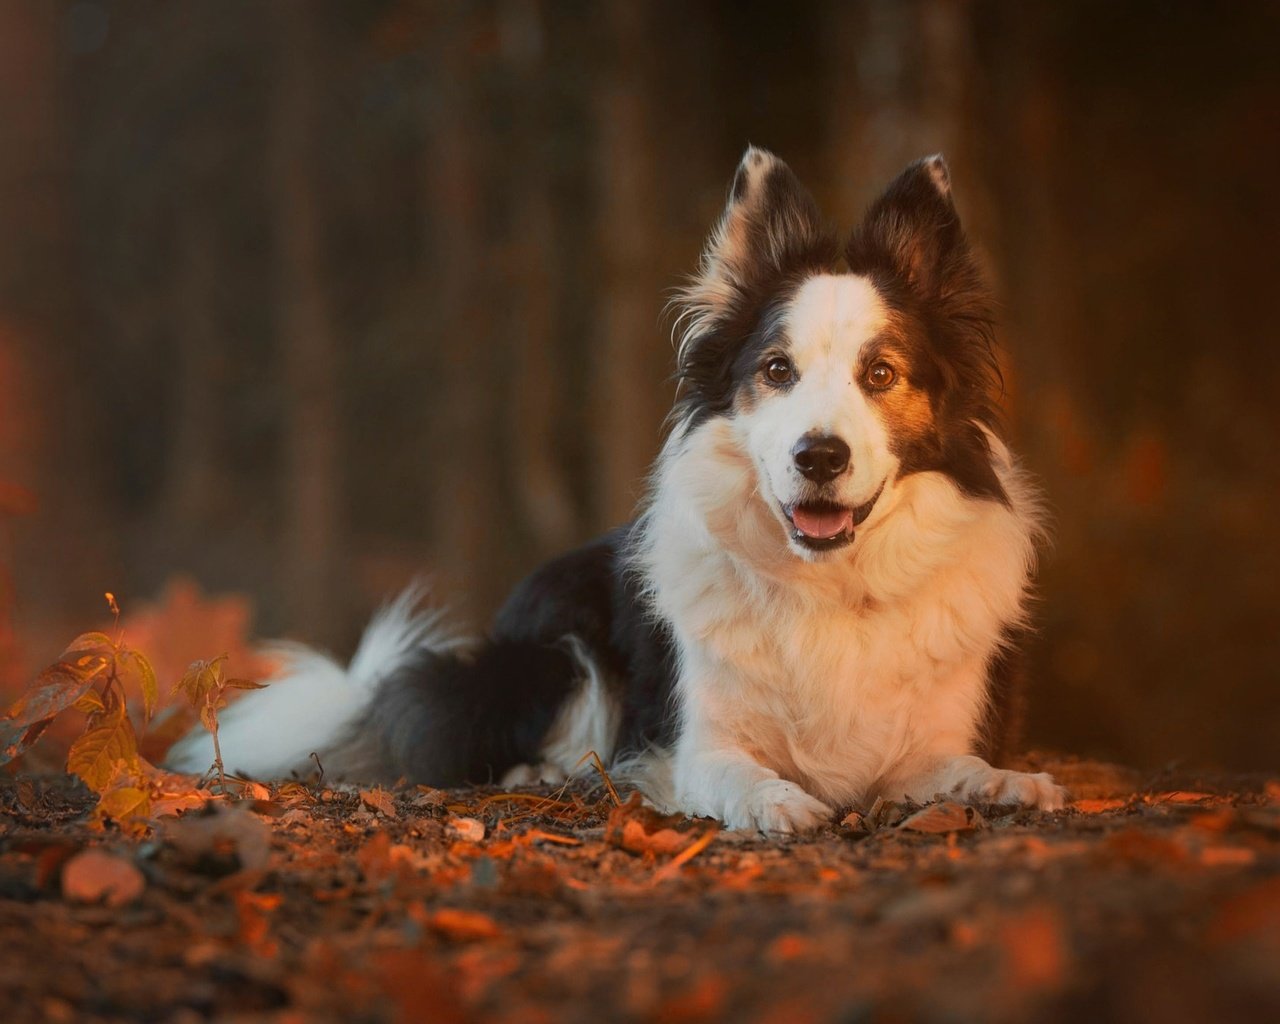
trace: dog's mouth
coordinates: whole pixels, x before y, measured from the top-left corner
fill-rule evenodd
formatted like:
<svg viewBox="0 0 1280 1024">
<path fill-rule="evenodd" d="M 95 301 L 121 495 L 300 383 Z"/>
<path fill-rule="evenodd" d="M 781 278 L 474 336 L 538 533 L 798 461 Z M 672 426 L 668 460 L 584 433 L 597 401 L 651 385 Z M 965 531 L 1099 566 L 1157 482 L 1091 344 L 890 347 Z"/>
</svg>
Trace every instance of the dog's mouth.
<svg viewBox="0 0 1280 1024">
<path fill-rule="evenodd" d="M 884 487 L 883 482 L 870 500 L 861 505 L 852 507 L 825 500 L 818 500 L 794 503 L 783 507 L 783 511 L 792 528 L 791 538 L 806 548 L 816 551 L 828 551 L 845 546 L 853 541 L 856 529 L 870 514 Z"/>
</svg>

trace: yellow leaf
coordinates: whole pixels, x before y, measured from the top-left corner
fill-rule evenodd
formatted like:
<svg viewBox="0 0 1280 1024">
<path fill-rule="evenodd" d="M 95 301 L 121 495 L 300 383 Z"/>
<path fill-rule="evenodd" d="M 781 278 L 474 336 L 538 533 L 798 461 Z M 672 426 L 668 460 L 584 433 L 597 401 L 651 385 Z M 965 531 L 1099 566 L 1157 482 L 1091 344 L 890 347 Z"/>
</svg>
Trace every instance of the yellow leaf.
<svg viewBox="0 0 1280 1024">
<path fill-rule="evenodd" d="M 107 716 L 103 722 L 80 736 L 73 744 L 68 754 L 67 769 L 77 775 L 95 792 L 103 793 L 122 767 L 137 768 L 139 764 L 136 737 L 131 723 L 121 704 L 116 712 Z"/>
<path fill-rule="evenodd" d="M 227 688 L 232 688 L 246 690 L 253 690 L 266 688 L 266 684 L 247 679 L 239 678 L 232 678 L 226 680 L 224 684 Z"/>
<path fill-rule="evenodd" d="M 180 690 L 184 692 L 192 706 L 199 704 L 211 690 L 216 689 L 221 680 L 222 663 L 226 656 L 224 655 L 209 661 L 193 661 L 183 676 L 173 688 L 174 695 Z"/>
<path fill-rule="evenodd" d="M 150 662 L 141 652 L 130 649 L 121 652 L 119 659 L 120 670 L 126 677 L 137 679 L 144 703 L 144 719 L 148 722 L 153 718 L 158 704 L 159 695 L 157 675 Z"/>
<path fill-rule="evenodd" d="M 108 656 L 114 651 L 114 645 L 111 640 L 106 634 L 99 632 L 87 632 L 78 636 L 68 644 L 61 657 L 66 660 L 70 654 L 87 653 Z"/>
<path fill-rule="evenodd" d="M 146 790 L 130 786 L 122 786 L 103 793 L 97 808 L 97 813 L 107 816 L 119 822 L 134 818 L 146 817 L 150 811 L 150 797 Z"/>
<path fill-rule="evenodd" d="M 75 709 L 86 714 L 100 713 L 106 710 L 102 695 L 96 690 L 91 688 L 78 698 L 74 705 Z"/>
</svg>

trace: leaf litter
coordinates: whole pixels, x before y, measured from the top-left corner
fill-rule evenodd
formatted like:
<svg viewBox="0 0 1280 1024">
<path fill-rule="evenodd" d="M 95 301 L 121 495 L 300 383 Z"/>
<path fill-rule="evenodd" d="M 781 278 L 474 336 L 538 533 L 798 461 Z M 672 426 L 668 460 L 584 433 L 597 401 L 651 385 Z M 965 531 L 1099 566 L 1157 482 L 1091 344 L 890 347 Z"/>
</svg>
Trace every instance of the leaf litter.
<svg viewBox="0 0 1280 1024">
<path fill-rule="evenodd" d="M 941 803 L 848 808 L 814 838 L 774 838 L 724 831 L 711 821 L 659 814 L 598 770 L 563 787 L 436 789 L 412 786 L 359 788 L 313 778 L 268 785 L 228 777 L 227 795 L 204 794 L 159 818 L 154 797 L 145 829 L 133 835 L 92 810 L 98 797 L 70 778 L 0 778 L 0 957 L 8 1019 L 158 1020 L 191 1016 L 264 1020 L 626 1021 L 959 1020 L 1250 1020 L 1277 1016 L 1280 1000 L 1273 968 L 1280 946 L 1280 784 L 1266 778 L 1162 776 L 1145 789 L 1128 773 L 1087 762 L 1038 760 L 1031 768 L 1056 772 L 1077 795 L 1076 806 L 1051 814 Z M 184 776 L 145 790 L 178 795 Z"/>
</svg>

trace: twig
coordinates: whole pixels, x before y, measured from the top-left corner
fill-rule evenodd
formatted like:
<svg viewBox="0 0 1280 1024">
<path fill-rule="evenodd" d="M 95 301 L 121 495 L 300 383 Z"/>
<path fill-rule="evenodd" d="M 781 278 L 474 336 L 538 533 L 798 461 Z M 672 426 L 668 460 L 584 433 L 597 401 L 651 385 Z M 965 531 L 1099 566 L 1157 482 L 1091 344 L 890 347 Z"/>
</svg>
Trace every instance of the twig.
<svg viewBox="0 0 1280 1024">
<path fill-rule="evenodd" d="M 715 838 L 719 831 L 719 825 L 712 825 L 678 854 L 666 865 L 654 875 L 653 882 L 656 884 L 675 876 L 683 866 L 705 849 Z"/>
</svg>

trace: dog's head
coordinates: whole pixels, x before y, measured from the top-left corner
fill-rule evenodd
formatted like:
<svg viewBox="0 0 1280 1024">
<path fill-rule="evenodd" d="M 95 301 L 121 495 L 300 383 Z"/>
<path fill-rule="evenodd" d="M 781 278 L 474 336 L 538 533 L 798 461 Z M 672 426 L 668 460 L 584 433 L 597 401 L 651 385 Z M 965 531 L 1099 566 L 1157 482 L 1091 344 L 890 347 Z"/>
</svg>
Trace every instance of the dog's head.
<svg viewBox="0 0 1280 1024">
<path fill-rule="evenodd" d="M 987 433 L 997 420 L 992 394 L 996 376 L 988 296 L 953 204 L 947 167 L 938 155 L 912 164 L 887 188 L 843 247 L 791 170 L 770 153 L 752 148 L 742 157 L 724 214 L 708 241 L 697 276 L 679 296 L 677 429 L 692 430 L 711 417 L 727 417 L 757 473 L 757 491 L 773 509 L 792 550 L 806 559 L 850 545 L 860 524 L 892 505 L 895 491 L 911 473 L 944 473 L 969 496 L 1004 502 L 1006 496 L 992 466 Z"/>
</svg>

